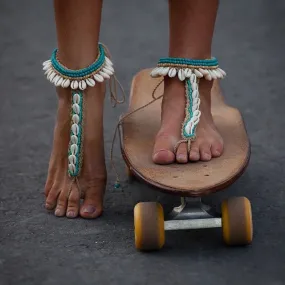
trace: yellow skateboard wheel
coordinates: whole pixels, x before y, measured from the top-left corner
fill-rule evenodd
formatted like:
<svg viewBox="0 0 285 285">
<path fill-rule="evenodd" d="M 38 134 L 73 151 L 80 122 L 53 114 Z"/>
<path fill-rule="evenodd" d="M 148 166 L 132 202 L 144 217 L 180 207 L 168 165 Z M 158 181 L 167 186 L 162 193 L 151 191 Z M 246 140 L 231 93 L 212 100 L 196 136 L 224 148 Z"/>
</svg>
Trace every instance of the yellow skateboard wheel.
<svg viewBox="0 0 285 285">
<path fill-rule="evenodd" d="M 245 197 L 234 197 L 222 202 L 222 229 L 224 242 L 228 245 L 247 245 L 251 243 L 253 238 L 253 233 L 252 214 L 250 201 Z"/>
<path fill-rule="evenodd" d="M 135 246 L 137 250 L 144 251 L 157 250 L 161 249 L 164 245 L 165 241 L 164 220 L 164 213 L 161 204 L 154 202 L 140 202 L 135 206 L 134 211 L 134 220 L 135 242 Z"/>
</svg>

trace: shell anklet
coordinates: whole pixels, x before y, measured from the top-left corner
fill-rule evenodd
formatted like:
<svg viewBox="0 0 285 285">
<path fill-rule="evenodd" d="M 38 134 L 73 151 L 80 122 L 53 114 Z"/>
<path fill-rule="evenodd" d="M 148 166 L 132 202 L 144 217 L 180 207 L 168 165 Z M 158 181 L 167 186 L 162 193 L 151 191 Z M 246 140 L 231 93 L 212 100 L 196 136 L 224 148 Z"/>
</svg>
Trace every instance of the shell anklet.
<svg viewBox="0 0 285 285">
<path fill-rule="evenodd" d="M 201 112 L 199 109 L 200 104 L 199 91 L 199 79 L 204 78 L 209 81 L 216 79 L 223 79 L 226 75 L 225 71 L 219 68 L 218 62 L 216 58 L 206 59 L 198 59 L 172 58 L 161 58 L 158 63 L 156 68 L 151 71 L 151 77 L 169 76 L 171 78 L 178 76 L 179 80 L 185 82 L 185 94 L 186 98 L 185 117 L 181 131 L 182 140 L 178 141 L 174 149 L 175 154 L 178 147 L 182 142 L 187 142 L 188 146 L 188 153 L 190 150 L 191 142 L 195 140 L 197 127 L 200 119 Z"/>
<path fill-rule="evenodd" d="M 83 162 L 84 114 L 84 90 L 90 87 L 94 87 L 97 83 L 101 83 L 110 78 L 110 89 L 111 99 L 114 103 L 114 107 L 118 103 L 123 103 L 125 99 L 125 94 L 121 85 L 115 76 L 114 68 L 108 50 L 103 44 L 99 43 L 98 48 L 98 55 L 94 63 L 85 68 L 78 70 L 71 70 L 61 64 L 57 56 L 57 48 L 52 54 L 51 58 L 43 63 L 43 69 L 48 80 L 57 87 L 70 88 L 72 100 L 71 111 L 71 121 L 70 140 L 68 150 L 68 175 L 73 178 L 72 183 L 75 181 L 78 183 L 77 177 L 79 177 Z M 118 83 L 124 96 L 123 100 L 119 101 L 117 98 L 116 89 L 116 83 Z"/>
</svg>

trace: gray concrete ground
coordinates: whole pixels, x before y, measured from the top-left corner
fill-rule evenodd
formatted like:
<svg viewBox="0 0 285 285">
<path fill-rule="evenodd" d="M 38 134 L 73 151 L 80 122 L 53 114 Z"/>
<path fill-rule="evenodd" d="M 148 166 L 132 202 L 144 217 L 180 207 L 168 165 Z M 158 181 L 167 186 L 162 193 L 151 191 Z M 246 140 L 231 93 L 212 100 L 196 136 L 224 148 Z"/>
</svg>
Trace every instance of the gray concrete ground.
<svg viewBox="0 0 285 285">
<path fill-rule="evenodd" d="M 224 197 L 240 194 L 248 196 L 252 202 L 255 231 L 254 245 L 244 248 L 227 248 L 222 244 L 220 230 L 177 232 L 168 234 L 166 248 L 161 252 L 149 254 L 138 253 L 133 246 L 132 203 L 131 192 L 136 192 L 138 185 L 129 185 L 125 180 L 122 191 L 114 191 L 112 184 L 115 176 L 110 172 L 106 201 L 106 211 L 103 217 L 97 221 L 57 219 L 43 208 L 43 188 L 45 181 L 57 101 L 53 87 L 46 81 L 41 71 L 41 62 L 49 57 L 56 44 L 51 1 L 0 1 L 0 81 L 1 91 L 0 120 L 1 124 L 0 157 L 0 248 L 0 284 L 26 285 L 75 284 L 201 284 L 238 285 L 243 284 L 278 285 L 285 284 L 285 248 L 284 244 L 285 228 L 284 165 L 285 160 L 284 141 L 285 108 L 284 89 L 285 5 L 283 0 L 270 1 L 260 0 L 221 1 L 213 51 L 229 75 L 223 83 L 227 101 L 241 109 L 245 119 L 252 144 L 252 157 L 247 173 L 227 191 L 213 196 L 214 202 L 218 202 Z M 153 66 L 159 57 L 167 54 L 167 1 L 105 0 L 101 39 L 110 47 L 114 57 L 118 75 L 128 92 L 133 74 L 142 68 Z M 106 103 L 105 124 L 106 157 L 109 163 L 108 153 L 115 124 L 120 113 L 125 110 L 125 106 L 114 110 Z M 123 163 L 117 147 L 116 160 L 118 167 L 123 168 Z"/>
</svg>

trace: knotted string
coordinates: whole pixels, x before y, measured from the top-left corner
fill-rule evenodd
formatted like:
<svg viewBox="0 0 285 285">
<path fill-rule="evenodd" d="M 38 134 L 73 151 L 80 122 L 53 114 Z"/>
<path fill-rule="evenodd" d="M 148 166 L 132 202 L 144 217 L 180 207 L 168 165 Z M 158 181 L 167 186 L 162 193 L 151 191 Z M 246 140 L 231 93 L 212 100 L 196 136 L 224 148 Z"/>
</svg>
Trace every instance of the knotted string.
<svg viewBox="0 0 285 285">
<path fill-rule="evenodd" d="M 117 188 L 119 188 L 120 184 L 120 178 L 113 159 L 114 148 L 114 144 L 116 139 L 118 130 L 121 123 L 127 118 L 133 114 L 149 106 L 158 100 L 163 97 L 163 94 L 157 97 L 155 97 L 155 94 L 158 88 L 164 80 L 162 79 L 156 86 L 153 91 L 152 94 L 152 100 L 144 105 L 126 114 L 121 117 L 116 125 L 116 126 L 113 137 L 112 142 L 110 153 L 110 157 L 111 165 L 112 168 L 115 173 L 116 177 L 116 181 L 115 186 Z"/>
</svg>

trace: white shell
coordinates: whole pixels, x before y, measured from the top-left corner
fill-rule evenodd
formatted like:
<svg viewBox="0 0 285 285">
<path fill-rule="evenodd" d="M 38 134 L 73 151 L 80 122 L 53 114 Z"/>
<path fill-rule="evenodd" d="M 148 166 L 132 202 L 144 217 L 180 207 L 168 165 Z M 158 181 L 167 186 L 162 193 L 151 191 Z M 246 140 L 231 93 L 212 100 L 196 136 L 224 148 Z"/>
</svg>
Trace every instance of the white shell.
<svg viewBox="0 0 285 285">
<path fill-rule="evenodd" d="M 104 72 L 111 76 L 112 74 L 113 76 L 113 72 L 108 69 L 104 67 L 102 70 Z"/>
<path fill-rule="evenodd" d="M 47 70 L 51 68 L 51 64 L 46 64 L 45 66 L 44 64 L 43 70 Z"/>
<path fill-rule="evenodd" d="M 199 78 L 202 78 L 203 76 L 203 74 L 201 72 L 196 69 L 194 71 L 195 75 Z"/>
<path fill-rule="evenodd" d="M 198 84 L 195 82 L 194 82 L 191 84 L 193 91 L 198 89 Z"/>
<path fill-rule="evenodd" d="M 212 70 L 212 74 L 213 72 L 218 80 L 219 79 L 222 78 L 222 74 L 217 70 Z"/>
<path fill-rule="evenodd" d="M 78 124 L 80 120 L 80 117 L 76 114 L 75 113 L 72 117 L 72 121 L 76 124 Z"/>
<path fill-rule="evenodd" d="M 96 83 L 95 80 L 94 80 L 91 78 L 87 78 L 86 81 L 87 85 L 91 87 L 94 87 Z"/>
<path fill-rule="evenodd" d="M 43 62 L 43 66 L 44 66 L 49 63 L 51 63 L 51 60 L 47 60 Z"/>
<path fill-rule="evenodd" d="M 60 76 L 59 79 L 55 82 L 55 86 L 60 86 L 62 84 L 63 80 L 62 76 L 61 78 Z"/>
<path fill-rule="evenodd" d="M 195 74 L 193 72 L 190 77 L 190 82 L 193 83 L 191 84 L 196 83 L 197 79 Z"/>
<path fill-rule="evenodd" d="M 205 79 L 209 81 L 213 80 L 212 79 L 211 72 L 210 74 L 209 70 L 207 75 L 205 75 Z"/>
<path fill-rule="evenodd" d="M 101 71 L 98 73 L 102 76 L 104 77 L 102 78 L 109 79 L 110 79 L 110 75 L 109 75 L 106 73 L 102 71 Z"/>
<path fill-rule="evenodd" d="M 81 80 L 79 83 L 79 89 L 81 90 L 85 90 L 87 88 L 87 84 L 86 84 L 85 80 Z"/>
<path fill-rule="evenodd" d="M 72 151 L 72 147 L 74 147 L 74 145 L 78 146 L 76 145 L 78 142 L 78 137 L 76 135 L 72 135 L 71 138 L 71 144 L 72 142 L 71 149 L 71 153 Z"/>
<path fill-rule="evenodd" d="M 56 75 L 52 80 L 51 82 L 55 84 L 60 77 L 59 75 Z"/>
<path fill-rule="evenodd" d="M 209 70 L 210 76 L 211 74 L 212 79 L 217 79 L 217 77 L 215 73 L 211 70 Z"/>
<path fill-rule="evenodd" d="M 79 83 L 78 85 L 78 81 L 74 80 L 76 81 L 72 81 L 71 84 L 71 88 L 74 89 L 78 89 Z"/>
<path fill-rule="evenodd" d="M 56 75 L 55 71 L 54 73 L 53 71 L 52 74 L 51 72 L 47 78 L 49 81 L 53 81 L 52 80 Z"/>
<path fill-rule="evenodd" d="M 70 148 L 70 150 L 71 154 L 76 155 L 78 151 L 78 146 L 76 144 L 72 144 Z"/>
<path fill-rule="evenodd" d="M 103 76 L 102 76 L 99 74 L 95 74 L 94 77 L 95 80 L 99 82 L 103 82 L 104 80 Z"/>
<path fill-rule="evenodd" d="M 73 144 L 70 146 L 70 150 L 71 154 L 75 155 L 75 153 L 76 155 L 78 151 L 78 147 L 77 144 Z M 78 138 L 75 136 L 74 136 L 74 137 Z"/>
<path fill-rule="evenodd" d="M 179 81 L 184 81 L 185 79 L 185 74 L 183 69 L 179 69 L 178 74 L 178 78 L 181 80 Z"/>
<path fill-rule="evenodd" d="M 114 71 L 114 68 L 113 67 L 109 65 L 106 65 L 103 67 L 111 71 L 113 75 Z"/>
<path fill-rule="evenodd" d="M 69 79 L 65 79 L 62 83 L 62 87 L 65 88 L 69 87 L 70 83 L 70 80 Z"/>
<path fill-rule="evenodd" d="M 79 104 L 81 99 L 79 94 L 75 93 L 73 96 L 73 103 L 78 104 Z"/>
<path fill-rule="evenodd" d="M 153 77 L 159 77 L 159 72 L 160 68 L 157 67 L 153 69 L 150 74 L 152 78 Z"/>
<path fill-rule="evenodd" d="M 108 65 L 112 66 L 113 64 L 111 60 L 107 57 L 105 55 L 105 61 Z"/>
<path fill-rule="evenodd" d="M 166 73 L 164 69 L 166 68 L 164 67 L 160 67 L 159 71 L 159 75 L 161 76 L 165 76 L 169 73 L 168 72 Z M 166 75 L 163 74 L 167 73 L 166 74 Z"/>
<path fill-rule="evenodd" d="M 226 72 L 223 70 L 219 68 L 217 69 L 223 76 L 224 78 L 226 76 Z"/>
<path fill-rule="evenodd" d="M 199 67 L 199 71 L 205 76 L 209 74 L 208 70 L 200 68 Z"/>
<path fill-rule="evenodd" d="M 66 81 L 66 79 L 63 79 L 62 84 L 61 82 L 61 87 L 64 88 L 64 85 Z"/>
<path fill-rule="evenodd" d="M 75 155 L 69 155 L 68 159 L 70 164 L 74 164 L 75 165 L 77 161 L 77 159 Z"/>
<path fill-rule="evenodd" d="M 193 89 L 192 96 L 194 98 L 198 98 L 199 93 L 197 89 L 195 89 L 194 91 Z"/>
<path fill-rule="evenodd" d="M 192 74 L 192 70 L 188 68 L 184 69 L 184 71 L 185 77 L 190 78 L 191 74 Z"/>
<path fill-rule="evenodd" d="M 75 168 L 76 169 L 74 164 L 69 164 L 68 167 L 70 172 L 73 173 L 75 172 Z"/>
<path fill-rule="evenodd" d="M 160 73 L 162 76 L 166 76 L 168 73 L 170 68 L 168 67 L 163 67 L 160 72 Z"/>
<path fill-rule="evenodd" d="M 169 73 L 168 71 L 168 76 L 172 78 L 175 77 L 177 72 L 175 68 L 170 68 Z"/>
<path fill-rule="evenodd" d="M 51 66 L 52 64 L 50 60 L 49 60 L 45 62 L 43 62 L 43 67 L 48 66 L 48 65 Z"/>
<path fill-rule="evenodd" d="M 77 136 L 79 132 L 79 126 L 77 124 L 73 124 L 71 127 L 71 129 L 73 133 L 73 134 Z"/>
<path fill-rule="evenodd" d="M 47 69 L 44 74 L 48 76 L 53 70 L 51 67 Z"/>
<path fill-rule="evenodd" d="M 110 69 L 110 70 L 114 69 L 113 65 L 112 65 L 105 63 L 104 67 L 106 67 Z"/>
<path fill-rule="evenodd" d="M 47 70 L 45 73 L 47 78 L 49 78 L 50 75 L 53 71 L 52 67 L 51 69 Z"/>
<path fill-rule="evenodd" d="M 79 105 L 75 103 L 75 104 L 72 105 L 72 108 L 75 113 L 78 114 L 80 113 L 80 106 Z"/>
</svg>

